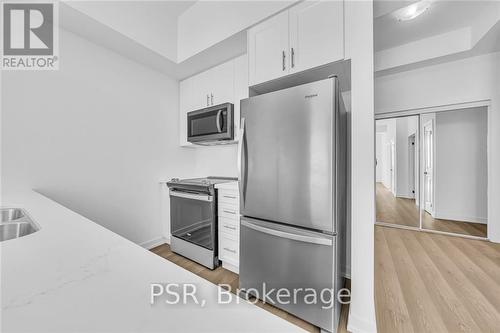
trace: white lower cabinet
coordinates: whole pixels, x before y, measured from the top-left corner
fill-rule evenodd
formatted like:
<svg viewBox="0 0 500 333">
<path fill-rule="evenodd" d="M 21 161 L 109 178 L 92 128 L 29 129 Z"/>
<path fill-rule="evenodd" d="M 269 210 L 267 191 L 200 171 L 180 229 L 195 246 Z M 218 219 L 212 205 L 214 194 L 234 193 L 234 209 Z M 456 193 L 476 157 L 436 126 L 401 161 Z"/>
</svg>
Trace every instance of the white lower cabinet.
<svg viewBox="0 0 500 333">
<path fill-rule="evenodd" d="M 239 203 L 238 183 L 236 182 L 217 184 L 216 186 L 218 193 L 217 197 L 218 199 L 218 255 L 223 267 L 236 273 L 239 273 L 239 248 L 240 226 Z"/>
</svg>

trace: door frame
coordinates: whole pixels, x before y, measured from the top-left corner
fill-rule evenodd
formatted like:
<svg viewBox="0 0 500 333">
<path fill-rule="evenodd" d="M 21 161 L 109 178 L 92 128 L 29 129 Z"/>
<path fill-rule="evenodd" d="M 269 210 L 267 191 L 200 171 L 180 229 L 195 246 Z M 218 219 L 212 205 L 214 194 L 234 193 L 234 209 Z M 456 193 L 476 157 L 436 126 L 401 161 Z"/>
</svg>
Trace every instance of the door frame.
<svg viewBox="0 0 500 333">
<path fill-rule="evenodd" d="M 492 116 L 491 99 L 481 100 L 426 107 L 410 109 L 405 109 L 374 113 L 374 127 L 377 120 L 405 117 L 415 115 L 419 116 L 424 114 L 466 109 L 470 109 L 480 107 L 486 107 L 487 111 L 487 169 L 488 180 L 492 179 L 493 174 L 492 169 L 491 149 L 492 143 Z M 420 224 L 419 228 L 406 226 L 402 226 L 378 222 L 374 224 L 384 226 L 440 234 L 471 239 L 490 240 L 490 221 L 499 219 L 500 217 L 493 214 L 493 205 L 492 190 L 491 186 L 487 186 L 487 228 L 487 234 L 486 238 L 452 233 L 442 231 L 422 229 L 422 216 L 420 216 Z M 419 188 L 420 200 L 422 203 L 423 191 Z M 374 199 L 376 202 L 376 193 L 374 193 Z"/>
<path fill-rule="evenodd" d="M 396 196 L 397 180 L 396 173 L 397 167 L 396 148 L 396 144 L 394 140 L 390 140 L 388 144 L 389 148 L 389 160 L 390 182 L 390 190 L 394 196 L 395 198 Z"/>
<path fill-rule="evenodd" d="M 435 172 L 435 163 L 436 159 L 435 152 L 435 122 L 433 118 L 422 124 L 422 145 L 421 154 L 422 158 L 421 160 L 422 166 L 421 177 L 422 181 L 421 183 L 423 186 L 422 197 L 421 195 L 423 206 L 424 212 L 427 211 L 430 215 L 434 217 L 435 199 L 435 179 L 436 181 Z M 431 154 L 430 158 L 432 162 L 432 166 L 431 168 L 432 172 L 431 179 L 431 188 L 429 189 L 431 192 L 431 200 L 427 201 L 425 196 L 426 188 L 426 176 L 427 178 L 426 169 L 427 160 L 426 151 L 427 147 L 426 146 L 425 137 L 426 129 L 430 124 L 432 137 L 431 146 Z M 429 202 L 430 207 L 427 207 L 427 202 Z"/>
<path fill-rule="evenodd" d="M 418 177 L 416 163 L 418 160 L 416 153 L 417 149 L 417 142 L 416 144 L 417 133 L 408 136 L 408 168 L 409 166 L 408 175 L 408 191 L 411 197 L 416 200 L 416 204 L 418 205 L 416 186 Z"/>
</svg>

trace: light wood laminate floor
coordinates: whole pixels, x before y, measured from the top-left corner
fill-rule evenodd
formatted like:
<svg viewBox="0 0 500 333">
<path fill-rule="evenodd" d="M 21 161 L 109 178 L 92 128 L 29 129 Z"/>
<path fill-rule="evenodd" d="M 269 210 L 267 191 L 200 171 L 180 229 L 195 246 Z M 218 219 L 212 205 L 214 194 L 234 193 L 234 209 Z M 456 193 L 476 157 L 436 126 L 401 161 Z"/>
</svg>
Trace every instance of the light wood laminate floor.
<svg viewBox="0 0 500 333">
<path fill-rule="evenodd" d="M 234 294 L 239 285 L 239 279 L 238 275 L 221 267 L 214 270 L 209 269 L 171 251 L 168 244 L 164 244 L 150 250 L 156 254 L 211 282 L 217 285 L 226 284 L 231 285 L 231 290 Z M 273 306 L 259 301 L 256 305 L 304 329 L 305 331 L 310 332 L 319 333 L 319 329 L 315 326 Z M 349 308 L 346 304 L 342 309 L 338 333 L 347 333 L 347 319 Z M 347 288 L 351 287 L 348 283 Z"/>
<path fill-rule="evenodd" d="M 381 222 L 418 228 L 419 226 L 419 210 L 415 203 L 415 200 L 395 197 L 390 190 L 386 188 L 382 183 L 376 183 L 376 214 L 377 222 Z M 436 219 L 428 213 L 424 211 L 422 225 L 423 229 L 447 232 L 471 236 L 483 237 L 487 238 L 487 228 L 486 224 L 475 223 Z"/>
<path fill-rule="evenodd" d="M 377 324 L 378 332 L 500 332 L 500 245 L 485 241 L 379 226 L 375 226 L 375 293 Z"/>
<path fill-rule="evenodd" d="M 485 241 L 379 226 L 375 226 L 375 303 L 378 332 L 390 333 L 453 332 L 500 332 L 500 245 Z M 238 285 L 238 275 L 220 267 L 212 271 L 170 251 L 169 245 L 164 244 L 152 250 L 156 254 L 216 284 L 230 284 L 234 291 Z M 319 332 L 317 328 L 283 311 L 266 304 L 257 304 L 274 314 L 299 326 L 310 332 Z M 339 332 L 346 333 L 348 307 L 343 307 Z"/>
</svg>

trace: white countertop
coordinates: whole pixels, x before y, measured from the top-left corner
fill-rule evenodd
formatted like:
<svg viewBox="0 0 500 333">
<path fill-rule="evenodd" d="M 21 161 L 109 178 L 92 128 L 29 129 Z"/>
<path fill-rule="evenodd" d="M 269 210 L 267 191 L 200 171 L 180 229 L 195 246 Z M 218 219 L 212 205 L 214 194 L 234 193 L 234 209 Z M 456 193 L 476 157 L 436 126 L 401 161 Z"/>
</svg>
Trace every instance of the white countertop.
<svg viewBox="0 0 500 333">
<path fill-rule="evenodd" d="M 242 301 L 238 305 L 234 296 L 232 304 L 217 304 L 217 292 L 219 287 L 196 275 L 152 253 L 66 208 L 35 192 L 29 192 L 22 195 L 5 197 L 3 201 L 4 205 L 23 207 L 41 227 L 40 231 L 24 237 L 0 243 L 1 275 L 1 332 L 8 332 L 178 332 L 304 332 L 300 328 L 258 307 Z M 197 296 L 206 300 L 205 306 L 193 305 L 169 305 L 164 303 L 165 298 L 150 306 L 150 283 L 194 283 L 198 289 Z"/>
<path fill-rule="evenodd" d="M 239 182 L 237 181 L 232 181 L 230 182 L 220 183 L 215 185 L 215 188 L 219 189 L 223 189 L 230 190 L 238 191 L 239 187 Z"/>
</svg>

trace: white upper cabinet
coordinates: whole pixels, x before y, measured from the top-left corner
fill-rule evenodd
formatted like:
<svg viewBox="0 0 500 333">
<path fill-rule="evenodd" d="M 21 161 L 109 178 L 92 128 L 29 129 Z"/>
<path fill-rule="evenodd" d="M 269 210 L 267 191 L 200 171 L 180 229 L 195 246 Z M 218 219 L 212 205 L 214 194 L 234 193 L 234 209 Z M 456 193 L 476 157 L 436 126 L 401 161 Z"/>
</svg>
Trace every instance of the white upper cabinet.
<svg viewBox="0 0 500 333">
<path fill-rule="evenodd" d="M 181 146 L 194 146 L 187 141 L 187 113 L 192 111 L 210 106 L 229 102 L 234 104 L 234 140 L 238 140 L 239 118 L 239 103 L 241 99 L 248 97 L 248 64 L 247 55 L 243 55 L 234 59 L 184 80 L 180 82 L 179 142 Z"/>
<path fill-rule="evenodd" d="M 249 80 L 249 85 L 251 86 L 301 71 L 344 59 L 344 34 L 343 1 L 304 1 L 248 30 Z"/>
<path fill-rule="evenodd" d="M 208 81 L 205 87 L 209 96 L 209 105 L 215 105 L 230 102 L 232 103 L 234 98 L 233 90 L 234 84 L 234 66 L 233 61 L 229 61 L 211 69 L 203 73 L 208 73 Z"/>
<path fill-rule="evenodd" d="M 290 72 L 296 72 L 301 71 L 336 61 L 344 58 L 344 36 L 343 5 L 343 1 L 305 1 L 293 7 L 289 11 L 290 35 L 290 53 L 291 63 Z"/>
<path fill-rule="evenodd" d="M 289 63 L 288 53 L 289 45 L 289 27 L 288 10 L 275 16 L 248 30 L 249 70 L 249 79 L 250 85 L 275 79 L 288 73 Z"/>
</svg>

